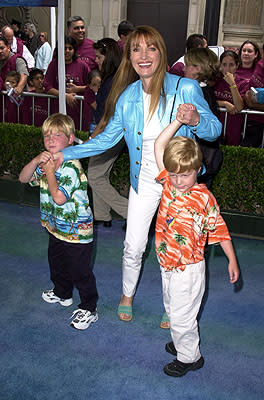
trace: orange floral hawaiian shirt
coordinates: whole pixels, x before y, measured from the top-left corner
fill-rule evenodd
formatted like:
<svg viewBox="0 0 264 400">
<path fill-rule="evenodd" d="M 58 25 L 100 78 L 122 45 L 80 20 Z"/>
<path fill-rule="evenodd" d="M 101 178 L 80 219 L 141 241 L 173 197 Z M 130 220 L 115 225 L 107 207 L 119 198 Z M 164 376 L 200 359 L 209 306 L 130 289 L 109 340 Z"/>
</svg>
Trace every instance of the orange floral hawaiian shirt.
<svg viewBox="0 0 264 400">
<path fill-rule="evenodd" d="M 168 270 L 172 270 L 176 268 L 184 270 L 186 265 L 199 262 L 204 259 L 204 249 L 208 236 L 208 244 L 218 243 L 227 240 L 231 240 L 227 227 L 220 213 L 219 207 L 214 197 L 204 184 L 196 184 L 187 192 L 176 195 L 175 187 L 170 183 L 170 179 L 167 171 L 163 169 L 156 179 L 159 182 L 163 185 L 163 190 L 156 225 L 156 233 L 155 242 L 156 252 L 161 266 Z"/>
</svg>

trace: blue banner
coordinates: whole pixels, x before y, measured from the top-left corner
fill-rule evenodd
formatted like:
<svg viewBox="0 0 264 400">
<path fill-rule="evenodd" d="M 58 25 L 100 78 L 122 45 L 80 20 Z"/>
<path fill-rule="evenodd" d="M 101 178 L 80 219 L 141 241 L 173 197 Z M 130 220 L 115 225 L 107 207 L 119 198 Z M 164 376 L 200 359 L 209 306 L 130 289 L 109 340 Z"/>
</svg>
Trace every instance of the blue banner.
<svg viewBox="0 0 264 400">
<path fill-rule="evenodd" d="M 58 5 L 58 1 L 60 0 L 0 0 L 0 6 L 7 7 L 15 7 L 19 6 L 32 7 L 41 7 L 45 6 L 50 7 L 57 7 Z"/>
</svg>

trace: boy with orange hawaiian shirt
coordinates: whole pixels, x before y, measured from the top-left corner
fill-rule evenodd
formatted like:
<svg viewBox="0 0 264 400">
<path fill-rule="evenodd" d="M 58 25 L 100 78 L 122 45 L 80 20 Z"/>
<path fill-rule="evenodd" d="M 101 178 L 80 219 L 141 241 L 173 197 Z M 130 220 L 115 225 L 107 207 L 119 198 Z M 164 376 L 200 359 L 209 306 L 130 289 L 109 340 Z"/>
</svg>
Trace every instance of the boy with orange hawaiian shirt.
<svg viewBox="0 0 264 400">
<path fill-rule="evenodd" d="M 199 336 L 197 318 L 205 288 L 205 272 L 204 247 L 208 237 L 208 244 L 220 243 L 229 261 L 228 269 L 231 283 L 236 282 L 239 276 L 239 271 L 230 236 L 225 223 L 220 214 L 218 205 L 214 197 L 204 184 L 197 184 L 197 175 L 202 167 L 202 154 L 197 143 L 191 138 L 178 136 L 170 140 L 181 124 L 175 119 L 168 127 L 164 129 L 155 142 L 155 154 L 160 173 L 156 180 L 163 185 L 163 190 L 156 225 L 156 237 L 155 242 L 157 255 L 161 266 L 163 297 L 164 305 L 170 321 L 170 330 L 173 341 L 166 344 L 166 351 L 178 357 L 164 367 L 164 373 L 176 377 L 182 376 L 189 371 L 201 368 L 205 364 L 199 348 Z"/>
</svg>

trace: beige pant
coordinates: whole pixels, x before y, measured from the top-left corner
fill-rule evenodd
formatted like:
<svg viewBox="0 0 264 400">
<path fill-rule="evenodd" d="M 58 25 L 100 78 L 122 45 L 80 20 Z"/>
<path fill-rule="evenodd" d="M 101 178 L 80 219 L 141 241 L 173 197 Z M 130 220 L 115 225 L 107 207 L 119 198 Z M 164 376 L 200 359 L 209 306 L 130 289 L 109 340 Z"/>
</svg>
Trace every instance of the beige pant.
<svg viewBox="0 0 264 400">
<path fill-rule="evenodd" d="M 128 200 L 119 194 L 110 183 L 109 179 L 111 170 L 115 161 L 125 144 L 124 139 L 122 139 L 118 144 L 99 155 L 94 156 L 89 159 L 88 170 L 87 172 L 88 182 L 92 190 L 94 218 L 97 220 L 110 221 L 112 218 L 110 211 L 112 209 L 126 220 L 127 212 Z"/>
<path fill-rule="evenodd" d="M 161 269 L 163 296 L 164 305 L 170 321 L 170 330 L 172 339 L 177 352 L 177 359 L 182 362 L 187 363 L 191 363 L 197 361 L 201 356 L 199 348 L 199 336 L 197 319 L 197 315 L 199 311 L 205 288 L 205 260 L 196 263 L 187 265 L 184 271 L 172 270 L 174 271 L 166 271 L 163 267 Z"/>
</svg>

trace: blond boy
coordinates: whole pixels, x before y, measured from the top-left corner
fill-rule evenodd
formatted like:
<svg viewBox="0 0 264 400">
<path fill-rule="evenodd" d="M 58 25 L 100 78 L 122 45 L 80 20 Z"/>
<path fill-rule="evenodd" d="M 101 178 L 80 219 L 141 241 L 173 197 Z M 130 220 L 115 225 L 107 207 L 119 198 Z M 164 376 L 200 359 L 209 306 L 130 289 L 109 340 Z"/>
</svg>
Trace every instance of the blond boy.
<svg viewBox="0 0 264 400">
<path fill-rule="evenodd" d="M 207 240 L 210 245 L 219 242 L 229 261 L 228 267 L 231 284 L 236 282 L 239 276 L 239 271 L 230 236 L 225 223 L 220 214 L 219 208 L 214 197 L 204 184 L 197 184 L 197 175 L 202 167 L 202 154 L 197 143 L 193 139 L 179 136 L 171 139 L 181 124 L 175 119 L 168 127 L 164 129 L 155 142 L 155 154 L 160 173 L 157 179 L 163 186 L 162 196 L 157 218 L 155 243 L 157 255 L 161 266 L 162 284 L 164 305 L 170 321 L 170 330 L 173 341 L 166 344 L 166 351 L 178 357 L 164 367 L 164 372 L 171 376 L 178 377 L 185 374 L 189 371 L 201 368 L 205 364 L 199 348 L 199 336 L 197 318 L 205 288 L 205 272 L 204 247 Z"/>
<path fill-rule="evenodd" d="M 66 147 L 73 144 L 75 128 L 71 117 L 59 113 L 52 115 L 45 120 L 42 128 L 44 144 L 46 150 L 31 160 L 22 170 L 19 177 L 20 181 L 24 183 L 29 182 L 33 185 L 40 185 L 40 201 L 41 223 L 49 233 L 49 244 L 48 255 L 51 279 L 55 288 L 42 292 L 42 299 L 49 303 L 58 303 L 64 306 L 69 306 L 73 303 L 72 294 L 74 286 L 78 289 L 81 301 L 78 309 L 73 312 L 71 326 L 82 330 L 88 328 L 90 324 L 99 320 L 96 308 L 98 297 L 95 278 L 90 264 L 93 242 L 93 218 L 87 194 L 87 180 L 81 165 L 78 160 L 72 160 L 65 162 L 57 168 L 52 156 Z"/>
</svg>

